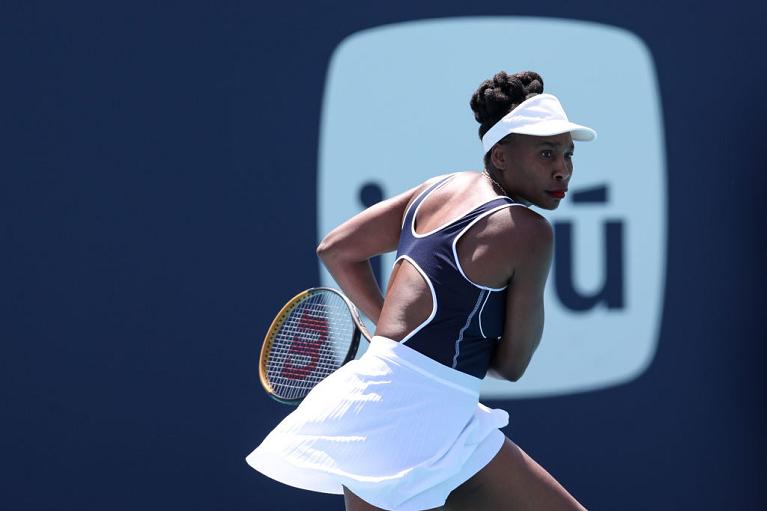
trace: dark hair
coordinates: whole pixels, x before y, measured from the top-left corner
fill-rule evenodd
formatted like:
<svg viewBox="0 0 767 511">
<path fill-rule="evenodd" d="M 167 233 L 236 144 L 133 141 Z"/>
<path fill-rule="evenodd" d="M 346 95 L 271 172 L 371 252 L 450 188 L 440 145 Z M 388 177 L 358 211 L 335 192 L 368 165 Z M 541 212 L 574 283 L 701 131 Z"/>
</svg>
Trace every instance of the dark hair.
<svg viewBox="0 0 767 511">
<path fill-rule="evenodd" d="M 509 74 L 501 70 L 490 79 L 482 82 L 471 98 L 470 104 L 476 120 L 480 123 L 479 134 L 480 138 L 494 125 L 502 118 L 521 103 L 527 99 L 543 92 L 544 87 L 542 78 L 537 72 L 527 71 Z M 485 166 L 490 165 L 488 152 L 485 156 Z"/>
</svg>

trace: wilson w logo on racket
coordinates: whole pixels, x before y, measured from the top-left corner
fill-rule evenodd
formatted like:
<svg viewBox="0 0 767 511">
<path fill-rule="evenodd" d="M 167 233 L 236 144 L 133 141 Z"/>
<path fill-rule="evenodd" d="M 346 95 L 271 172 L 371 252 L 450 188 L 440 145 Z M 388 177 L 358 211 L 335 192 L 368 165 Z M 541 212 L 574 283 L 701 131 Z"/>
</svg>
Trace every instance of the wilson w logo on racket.
<svg viewBox="0 0 767 511">
<path fill-rule="evenodd" d="M 329 328 L 328 323 L 324 317 L 320 315 L 313 314 L 305 310 L 300 316 L 293 339 L 288 350 L 280 375 L 286 379 L 302 380 L 311 374 L 318 365 L 320 357 L 320 351 L 326 342 Z"/>
<path fill-rule="evenodd" d="M 369 341 L 370 336 L 361 322 L 355 307 L 340 291 L 325 287 L 307 289 L 294 297 L 282 308 L 273 321 L 265 337 L 260 356 L 259 372 L 262 385 L 273 398 L 283 403 L 298 404 L 312 388 L 334 371 L 355 357 L 362 332 Z"/>
</svg>

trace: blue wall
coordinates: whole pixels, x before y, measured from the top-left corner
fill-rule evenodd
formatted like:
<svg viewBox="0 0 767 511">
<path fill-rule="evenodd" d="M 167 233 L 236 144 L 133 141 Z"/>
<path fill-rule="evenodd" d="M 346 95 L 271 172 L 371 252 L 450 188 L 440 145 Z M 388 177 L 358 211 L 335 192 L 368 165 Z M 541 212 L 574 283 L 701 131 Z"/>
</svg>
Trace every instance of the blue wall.
<svg viewBox="0 0 767 511">
<path fill-rule="evenodd" d="M 764 5 L 716 7 L 695 2 L 666 3 L 661 7 L 613 2 L 482 5 L 445 0 L 408 6 L 382 2 L 306 3 L 209 2 L 117 3 L 4 2 L 0 10 L 0 383 L 0 508 L 9 510 L 262 509 L 341 509 L 341 499 L 286 488 L 253 472 L 242 459 L 288 409 L 264 396 L 255 369 L 261 337 L 277 307 L 294 291 L 319 281 L 315 256 L 316 166 L 322 95 L 329 58 L 342 38 L 363 29 L 406 20 L 475 15 L 552 16 L 599 22 L 629 29 L 647 44 L 655 60 L 664 112 L 668 175 L 668 252 L 665 306 L 658 349 L 651 367 L 638 379 L 611 389 L 562 397 L 492 402 L 511 411 L 510 435 L 591 509 L 760 509 L 765 503 L 763 268 L 764 261 L 765 113 Z"/>
</svg>

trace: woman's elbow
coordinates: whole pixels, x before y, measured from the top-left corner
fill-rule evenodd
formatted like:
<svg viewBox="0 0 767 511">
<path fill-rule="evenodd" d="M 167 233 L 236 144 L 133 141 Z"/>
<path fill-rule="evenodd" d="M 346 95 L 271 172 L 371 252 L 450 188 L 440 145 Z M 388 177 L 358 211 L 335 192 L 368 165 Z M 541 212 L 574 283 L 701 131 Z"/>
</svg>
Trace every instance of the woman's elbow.
<svg viewBox="0 0 767 511">
<path fill-rule="evenodd" d="M 506 380 L 513 382 L 517 382 L 525 373 L 526 367 L 521 368 L 512 368 L 504 371 L 503 375 Z"/>
<path fill-rule="evenodd" d="M 315 252 L 327 269 L 329 269 L 355 261 L 353 247 L 341 237 L 336 235 L 332 232 L 324 237 L 317 247 Z"/>
<path fill-rule="evenodd" d="M 490 368 L 493 374 L 501 378 L 512 382 L 516 382 L 524 375 L 527 365 L 522 366 L 515 364 L 496 364 Z"/>
<path fill-rule="evenodd" d="M 331 251 L 331 245 L 329 242 L 327 237 L 324 237 L 321 241 L 316 248 L 316 254 L 321 260 L 325 260 L 325 259 Z"/>
<path fill-rule="evenodd" d="M 534 343 L 529 350 L 513 350 L 509 352 L 498 350 L 494 355 L 491 367 L 496 372 L 504 379 L 515 382 L 521 379 L 529 365 L 536 347 L 538 343 Z"/>
<path fill-rule="evenodd" d="M 316 255 L 325 263 L 338 257 L 342 250 L 341 249 L 338 237 L 332 232 L 323 238 L 316 248 Z"/>
</svg>

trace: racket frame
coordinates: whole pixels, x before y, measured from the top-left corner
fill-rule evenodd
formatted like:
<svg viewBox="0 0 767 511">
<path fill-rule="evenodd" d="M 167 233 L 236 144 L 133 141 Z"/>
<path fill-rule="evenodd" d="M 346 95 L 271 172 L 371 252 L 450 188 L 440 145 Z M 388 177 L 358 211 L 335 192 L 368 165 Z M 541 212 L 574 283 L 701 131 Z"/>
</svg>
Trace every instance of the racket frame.
<svg viewBox="0 0 767 511">
<path fill-rule="evenodd" d="M 355 327 L 348 352 L 339 367 L 344 365 L 354 359 L 359 348 L 359 342 L 362 335 L 370 342 L 371 337 L 366 327 L 359 316 L 357 309 L 351 301 L 339 290 L 329 287 L 320 286 L 307 289 L 297 294 L 286 303 L 275 317 L 266 333 L 261 347 L 259 361 L 259 377 L 263 387 L 270 397 L 283 404 L 298 405 L 304 398 L 289 399 L 277 396 L 268 379 L 267 372 L 267 361 L 276 333 L 297 306 L 312 295 L 321 292 L 330 292 L 340 297 L 347 306 Z"/>
</svg>

